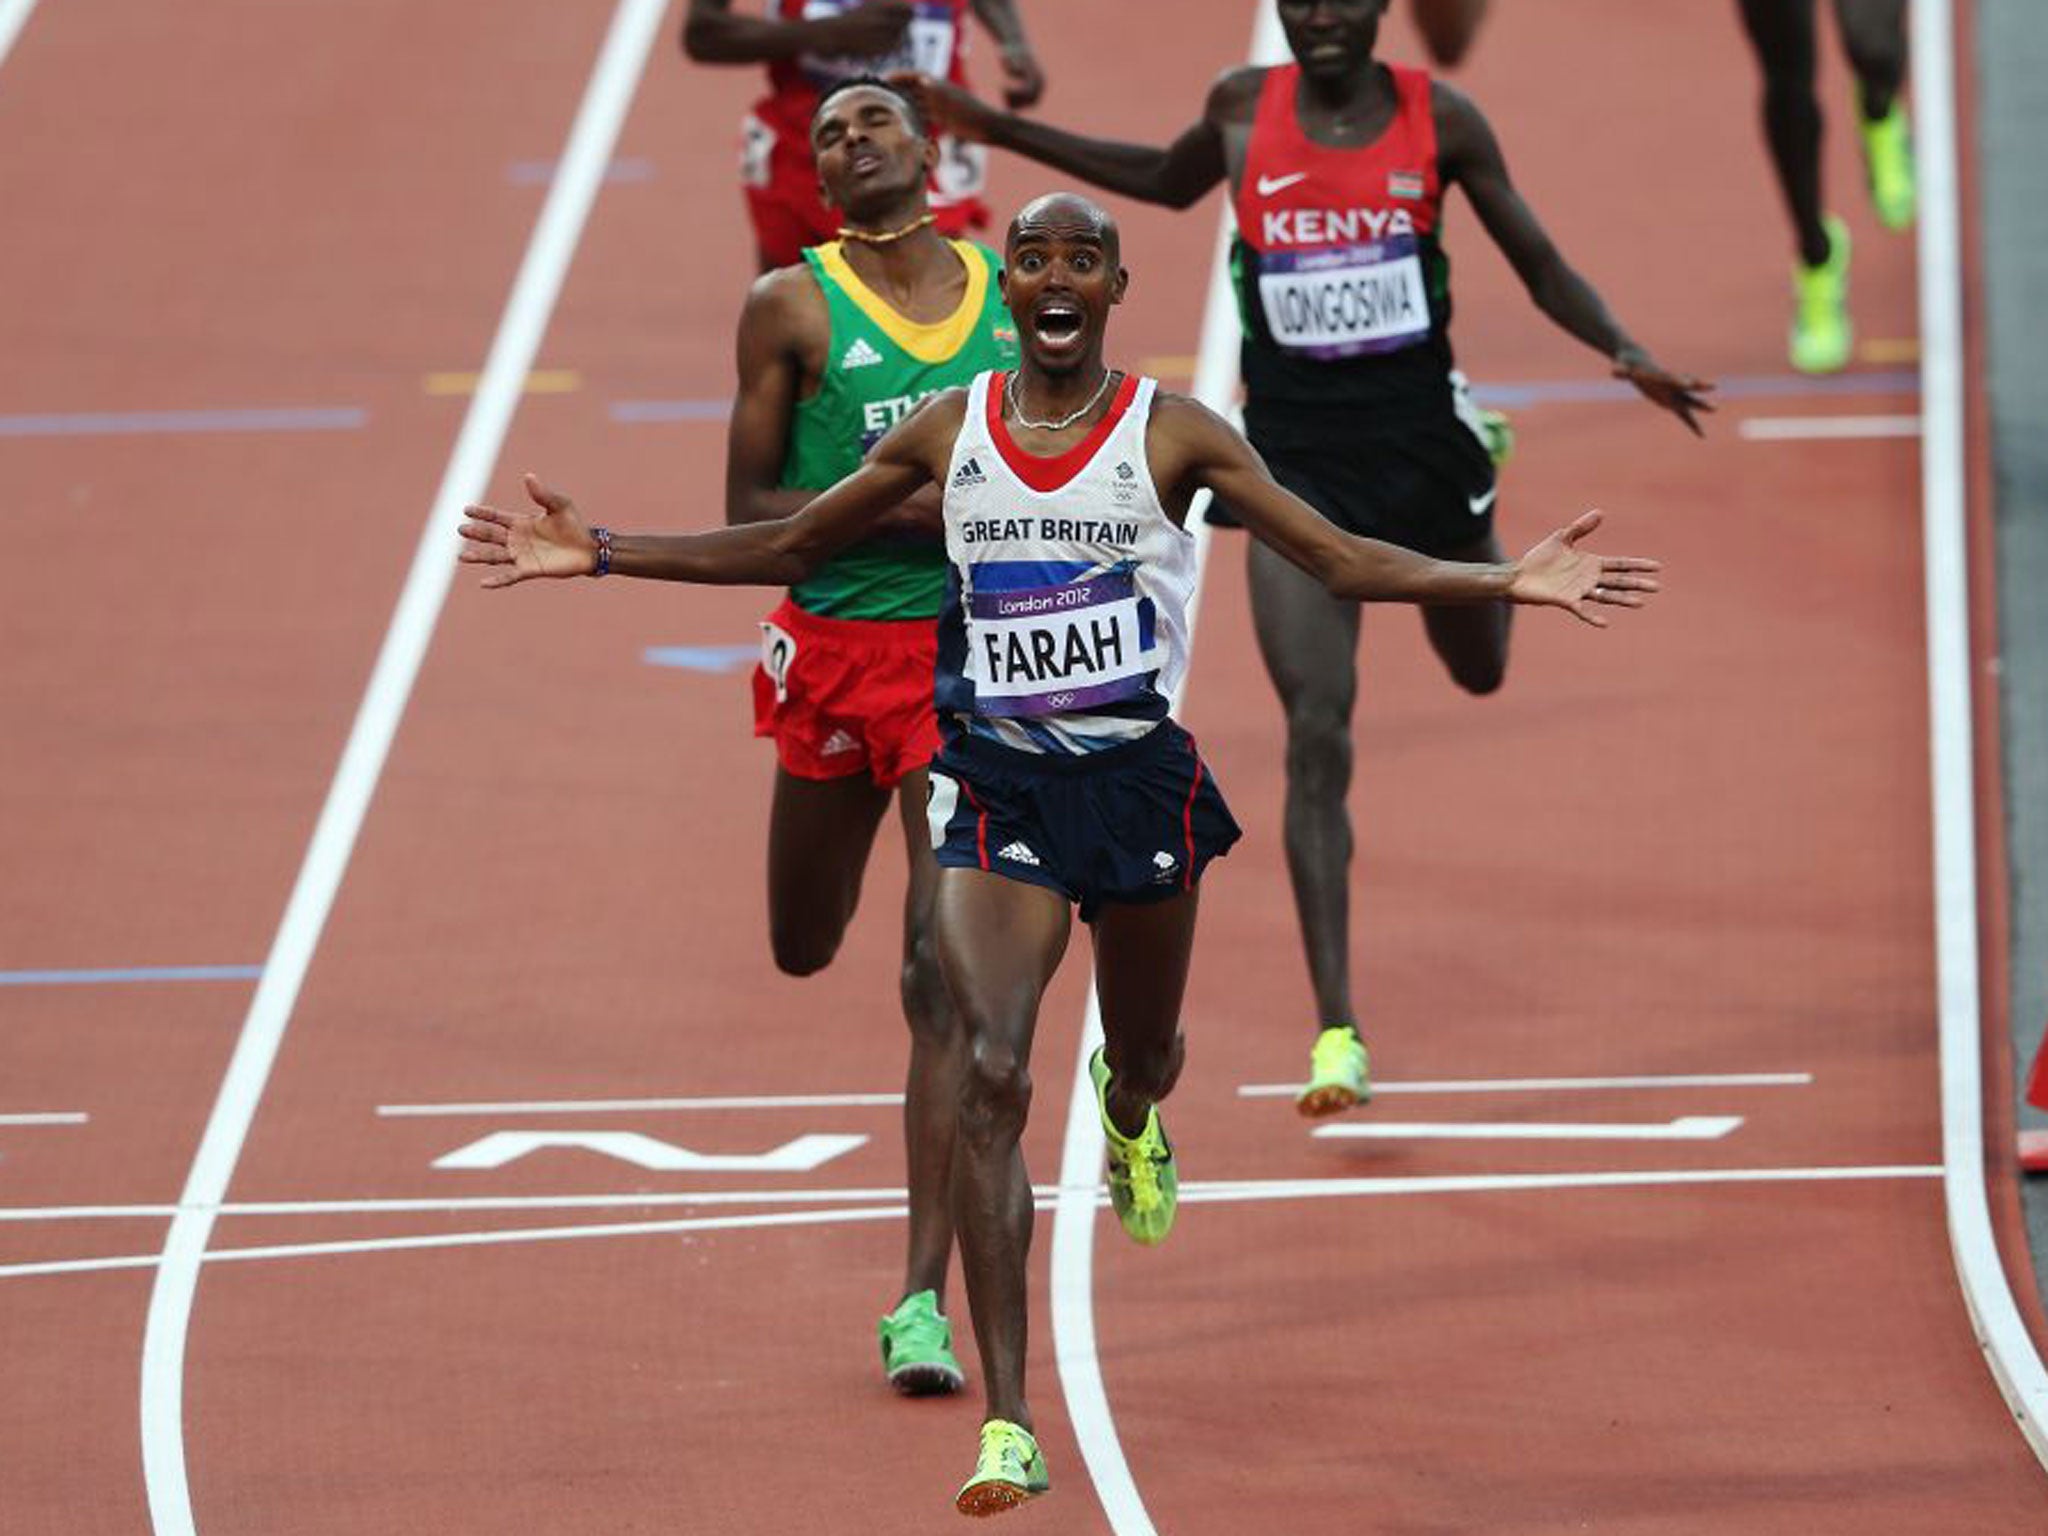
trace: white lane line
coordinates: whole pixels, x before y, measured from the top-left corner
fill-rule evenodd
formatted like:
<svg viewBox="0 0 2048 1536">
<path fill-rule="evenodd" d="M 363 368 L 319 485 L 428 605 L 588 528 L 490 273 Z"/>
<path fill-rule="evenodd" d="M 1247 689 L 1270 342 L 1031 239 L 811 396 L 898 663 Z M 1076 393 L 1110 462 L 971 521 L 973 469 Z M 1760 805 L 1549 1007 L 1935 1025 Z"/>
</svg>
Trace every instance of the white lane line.
<svg viewBox="0 0 2048 1536">
<path fill-rule="evenodd" d="M 1092 1302 L 1092 1269 L 1096 1198 L 1091 1192 L 1099 1181 L 1104 1145 L 1087 1068 L 1088 1057 L 1102 1039 L 1099 1006 L 1091 980 L 1080 1045 L 1072 1077 L 1057 1199 L 1054 1206 L 1051 1265 L 1051 1313 L 1056 1365 L 1073 1431 L 1113 1536 L 1156 1536 L 1117 1434 L 1101 1373 Z M 1194 397 L 1218 412 L 1234 414 L 1238 382 L 1236 354 L 1239 334 L 1236 303 L 1228 274 L 1232 218 L 1227 199 L 1216 236 L 1192 390 Z M 1248 56 L 1254 64 L 1285 62 L 1284 41 L 1273 6 L 1259 3 Z M 1209 498 L 1205 491 L 1188 515 L 1195 537 L 1196 575 L 1188 615 L 1191 645 L 1211 532 L 1205 517 Z M 1170 703 L 1178 714 L 1186 678 Z"/>
<path fill-rule="evenodd" d="M 458 513 L 484 491 L 665 10 L 664 0 L 620 0 L 564 150 L 561 169 L 545 202 L 444 476 L 427 515 L 399 601 L 234 1051 L 167 1236 L 150 1299 L 143 1346 L 140 1416 L 145 1483 L 155 1536 L 196 1536 L 188 1483 L 182 1419 L 185 1343 L 196 1286 L 217 1207 L 225 1193 L 454 574 Z"/>
<path fill-rule="evenodd" d="M 1889 439 L 1918 437 L 1922 429 L 1921 417 L 1914 415 L 1853 415 L 1842 416 L 1753 417 L 1737 421 L 1738 436 L 1753 441 L 1804 441 Z"/>
<path fill-rule="evenodd" d="M 1941 1083 L 1948 1223 L 1961 1289 L 1993 1375 L 2036 1457 L 2048 1466 L 2048 1373 L 2016 1307 L 1991 1224 L 1985 1183 L 1973 760 L 1972 659 L 1970 655 L 1961 247 L 1953 16 L 1949 0 L 1919 0 L 1912 8 L 1913 89 L 1919 196 L 1918 267 L 1925 434 L 1922 473 Z"/>
<path fill-rule="evenodd" d="M 1814 1081 L 1811 1073 L 1741 1073 L 1723 1074 L 1664 1075 L 1463 1080 L 1421 1080 L 1373 1083 L 1373 1096 L 1409 1094 L 1442 1094 L 1784 1086 L 1808 1086 Z M 1237 1091 L 1239 1097 L 1296 1097 L 1302 1084 L 1244 1084 Z"/>
<path fill-rule="evenodd" d="M 24 1127 L 87 1124 L 90 1116 L 83 1112 L 47 1112 L 38 1113 L 0 1114 L 0 1127 Z"/>
<path fill-rule="evenodd" d="M 897 1106 L 905 1101 L 902 1092 L 764 1096 L 528 1101 L 381 1105 L 375 1110 L 379 1117 L 423 1117 L 482 1115 L 534 1115 L 572 1113 L 614 1113 L 838 1107 Z"/>
<path fill-rule="evenodd" d="M 0 0 L 0 65 L 4 63 L 25 24 L 35 7 L 37 0 Z"/>
<path fill-rule="evenodd" d="M 1741 1116 L 1688 1116 L 1661 1123 L 1468 1122 L 1406 1123 L 1378 1119 L 1321 1126 L 1312 1133 L 1317 1139 L 1609 1140 L 1712 1140 L 1724 1138 L 1744 1123 Z"/>
<path fill-rule="evenodd" d="M 1936 1178 L 1943 1172 L 1939 1166 L 1880 1165 L 1813 1168 L 1625 1171 L 1584 1173 L 1223 1181 L 1192 1181 L 1180 1187 L 1183 1203 L 1238 1203 L 1309 1198 L 1386 1197 L 1468 1193 L 1564 1191 L 1728 1184 L 1855 1181 Z M 837 1210 L 651 1222 L 608 1223 L 210 1250 L 204 1262 L 310 1257 L 528 1242 L 871 1221 L 904 1217 L 901 1190 L 845 1193 L 897 1198 L 898 1204 Z M 38 1262 L 0 1267 L 0 1279 L 148 1268 L 161 1262 L 157 1255 L 127 1255 L 103 1258 Z M 1077 1200 L 1091 1212 L 1108 1203 L 1099 1182 L 1071 1187 L 1036 1187 L 1034 1207 L 1056 1210 L 1063 1201 Z"/>
</svg>

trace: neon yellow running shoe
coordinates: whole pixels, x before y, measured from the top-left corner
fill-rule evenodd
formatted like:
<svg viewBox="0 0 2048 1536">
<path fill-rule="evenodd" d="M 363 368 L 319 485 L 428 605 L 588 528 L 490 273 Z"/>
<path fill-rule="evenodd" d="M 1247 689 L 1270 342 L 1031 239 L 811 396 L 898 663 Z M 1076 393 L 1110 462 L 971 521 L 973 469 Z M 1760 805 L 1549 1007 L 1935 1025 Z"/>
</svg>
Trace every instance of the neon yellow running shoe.
<svg viewBox="0 0 2048 1536">
<path fill-rule="evenodd" d="M 1896 98 L 1883 118 L 1865 118 L 1859 97 L 1857 110 L 1867 181 L 1874 209 L 1881 224 L 1888 230 L 1903 231 L 1912 225 L 1916 211 L 1916 180 L 1910 126 L 1904 106 Z"/>
<path fill-rule="evenodd" d="M 956 1508 L 964 1515 L 982 1517 L 1000 1514 L 1049 1490 L 1049 1475 L 1035 1439 L 1029 1431 L 1010 1421 L 992 1418 L 982 1426 L 976 1471 L 956 1497 Z"/>
<path fill-rule="evenodd" d="M 1371 1101 L 1368 1052 L 1353 1025 L 1334 1025 L 1321 1030 L 1312 1048 L 1310 1078 L 1295 1100 L 1299 1113 L 1307 1118 L 1323 1118 Z"/>
<path fill-rule="evenodd" d="M 1823 220 L 1829 241 L 1829 256 L 1814 268 L 1795 263 L 1794 276 L 1795 311 L 1790 334 L 1790 361 L 1797 370 L 1811 374 L 1831 373 L 1842 369 L 1850 359 L 1854 332 L 1848 312 L 1848 275 L 1851 246 L 1847 226 L 1831 214 Z"/>
<path fill-rule="evenodd" d="M 936 1294 L 928 1289 L 906 1296 L 893 1311 L 878 1322 L 877 1331 L 885 1374 L 891 1386 L 904 1396 L 944 1395 L 959 1391 L 966 1379 L 951 1346 L 950 1322 L 938 1311 Z"/>
<path fill-rule="evenodd" d="M 1159 1244 L 1171 1231 L 1177 1208 L 1177 1172 L 1174 1153 L 1165 1133 L 1156 1105 L 1150 1108 L 1145 1127 L 1137 1137 L 1126 1137 L 1112 1122 L 1106 1107 L 1106 1091 L 1110 1076 L 1103 1048 L 1098 1047 L 1089 1059 L 1089 1073 L 1095 1089 L 1100 1119 L 1107 1144 L 1107 1180 L 1112 1206 L 1128 1236 L 1147 1246 Z"/>
</svg>

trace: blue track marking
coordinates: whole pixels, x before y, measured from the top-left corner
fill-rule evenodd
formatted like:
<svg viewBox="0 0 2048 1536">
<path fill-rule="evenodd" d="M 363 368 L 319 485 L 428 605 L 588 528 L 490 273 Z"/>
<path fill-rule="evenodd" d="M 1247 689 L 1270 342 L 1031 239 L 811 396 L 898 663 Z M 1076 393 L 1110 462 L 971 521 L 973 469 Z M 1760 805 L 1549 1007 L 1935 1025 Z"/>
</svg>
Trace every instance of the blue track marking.
<svg viewBox="0 0 2048 1536">
<path fill-rule="evenodd" d="M 80 985 L 117 983 L 256 980 L 262 974 L 260 965 L 222 965 L 59 970 L 55 969 L 0 971 L 0 986 Z"/>
<path fill-rule="evenodd" d="M 757 641 L 745 644 L 712 646 L 672 646 L 650 647 L 643 652 L 643 661 L 650 665 L 704 672 L 728 673 L 758 661 L 762 649 Z"/>
<path fill-rule="evenodd" d="M 614 421 L 626 424 L 664 423 L 682 421 L 717 421 L 726 419 L 730 412 L 730 401 L 723 398 L 713 399 L 644 400 L 615 401 L 609 407 L 609 414 Z"/>
<path fill-rule="evenodd" d="M 369 413 L 361 407 L 263 408 L 0 415 L 0 437 L 57 437 L 115 435 L 161 435 L 359 430 L 368 423 Z"/>
</svg>

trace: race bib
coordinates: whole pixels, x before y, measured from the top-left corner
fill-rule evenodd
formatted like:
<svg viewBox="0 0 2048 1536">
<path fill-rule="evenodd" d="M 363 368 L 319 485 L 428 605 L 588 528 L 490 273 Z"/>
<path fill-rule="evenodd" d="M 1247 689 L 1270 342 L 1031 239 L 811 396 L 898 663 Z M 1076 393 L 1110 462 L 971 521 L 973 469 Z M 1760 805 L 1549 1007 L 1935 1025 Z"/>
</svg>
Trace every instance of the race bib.
<svg viewBox="0 0 2048 1536">
<path fill-rule="evenodd" d="M 795 658 L 797 647 L 794 637 L 773 622 L 761 620 L 762 643 L 761 668 L 772 684 L 778 704 L 787 702 L 787 680 L 790 667 Z"/>
<path fill-rule="evenodd" d="M 874 57 L 805 54 L 798 59 L 800 70 L 821 87 L 863 74 L 886 76 L 895 71 L 919 71 L 943 79 L 949 74 L 954 53 L 956 28 L 951 6 L 927 0 L 915 6 L 912 20 L 892 52 Z M 806 21 L 837 16 L 856 8 L 860 0 L 806 0 L 802 14 Z"/>
<path fill-rule="evenodd" d="M 1039 716 L 1093 707 L 1139 694 L 1158 662 L 1145 654 L 1134 578 L 1124 571 L 1053 587 L 972 593 L 968 605 L 969 655 L 967 674 L 974 685 L 977 709 L 995 716 Z"/>
<path fill-rule="evenodd" d="M 1413 235 L 1396 235 L 1380 242 L 1307 252 L 1268 252 L 1260 254 L 1258 288 L 1269 332 L 1282 349 L 1325 360 L 1395 350 L 1424 342 L 1431 330 L 1430 313 L 1417 243 Z"/>
<path fill-rule="evenodd" d="M 931 178 L 936 202 L 943 204 L 968 202 L 979 197 L 986 191 L 988 158 L 986 147 L 941 134 L 938 141 L 941 156 Z"/>
</svg>

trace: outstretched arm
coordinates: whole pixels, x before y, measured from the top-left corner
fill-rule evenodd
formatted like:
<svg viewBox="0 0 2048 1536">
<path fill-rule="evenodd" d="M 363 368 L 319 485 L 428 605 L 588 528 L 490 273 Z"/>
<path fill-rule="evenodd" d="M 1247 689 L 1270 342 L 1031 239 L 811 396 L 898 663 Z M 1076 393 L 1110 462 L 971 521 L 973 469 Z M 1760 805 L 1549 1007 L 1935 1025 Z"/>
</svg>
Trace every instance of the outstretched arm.
<svg viewBox="0 0 2048 1536">
<path fill-rule="evenodd" d="M 1275 481 L 1255 450 L 1222 419 L 1193 400 L 1172 396 L 1155 409 L 1155 421 L 1166 440 L 1154 460 L 1185 493 L 1203 485 L 1227 503 L 1249 531 L 1340 597 L 1358 601 L 1400 601 L 1437 604 L 1499 600 L 1562 607 L 1590 625 L 1606 626 L 1595 605 L 1638 607 L 1657 589 L 1657 562 L 1629 557 L 1603 557 L 1577 549 L 1578 542 L 1600 525 L 1600 514 L 1590 511 L 1542 541 L 1517 562 L 1480 564 L 1434 559 L 1392 544 L 1345 533 Z"/>
<path fill-rule="evenodd" d="M 840 15 L 796 21 L 733 14 L 732 0 L 690 0 L 681 38 L 684 54 L 700 63 L 727 64 L 763 63 L 810 53 L 879 57 L 894 51 L 914 15 L 910 0 L 873 0 Z"/>
<path fill-rule="evenodd" d="M 1440 163 L 1445 180 L 1461 186 L 1491 238 L 1513 266 L 1535 304 L 1560 327 L 1611 359 L 1615 376 L 1629 381 L 1650 401 L 1674 414 L 1697 435 L 1701 430 L 1694 413 L 1714 410 L 1703 394 L 1713 388 L 1711 382 L 1667 372 L 1614 320 L 1597 291 L 1566 261 L 1513 184 L 1495 136 L 1479 109 L 1462 93 L 1438 81 L 1434 87 Z"/>
<path fill-rule="evenodd" d="M 988 143 L 1020 154 L 1109 191 L 1174 208 L 1187 208 L 1225 179 L 1227 169 L 1222 124 L 1244 95 L 1243 76 L 1252 76 L 1255 98 L 1257 71 L 1237 70 L 1225 75 L 1212 89 L 1202 118 L 1163 148 L 1083 136 L 994 108 L 956 86 L 925 75 L 904 77 L 904 82 L 917 91 L 932 122 L 964 140 Z"/>
<path fill-rule="evenodd" d="M 687 535 L 621 534 L 610 536 L 610 571 L 621 575 L 704 584 L 790 585 L 804 579 L 834 554 L 873 531 L 886 513 L 941 473 L 961 421 L 963 391 L 936 398 L 885 436 L 860 468 L 789 517 Z M 524 484 L 538 511 L 472 505 L 462 529 L 461 561 L 489 566 L 481 584 L 495 589 L 538 577 L 562 578 L 594 574 L 599 566 L 599 541 L 569 498 L 528 475 Z"/>
</svg>

